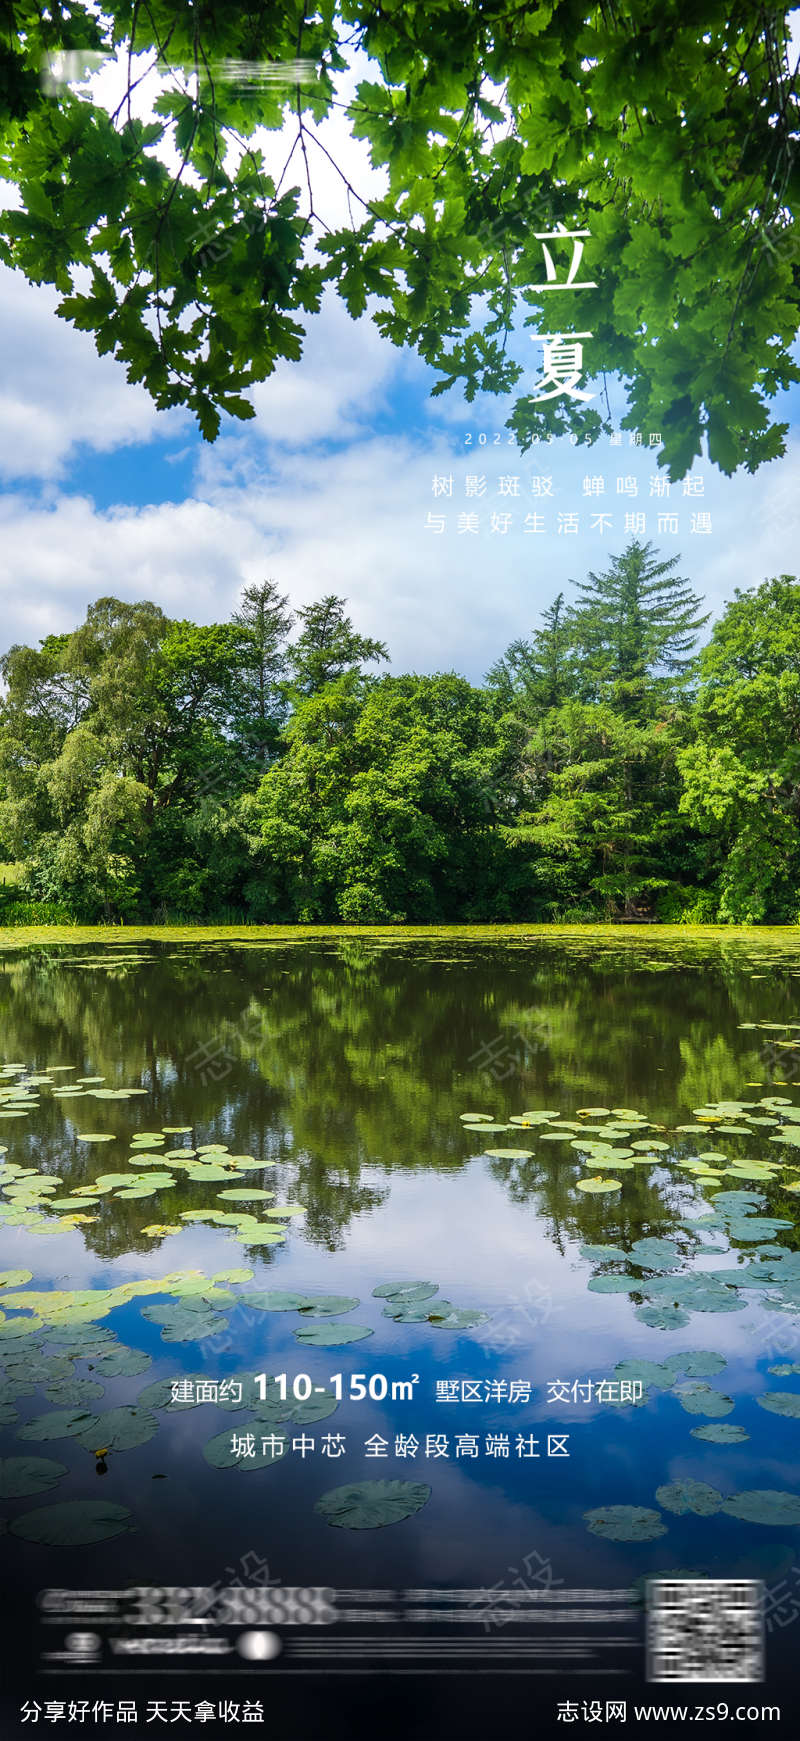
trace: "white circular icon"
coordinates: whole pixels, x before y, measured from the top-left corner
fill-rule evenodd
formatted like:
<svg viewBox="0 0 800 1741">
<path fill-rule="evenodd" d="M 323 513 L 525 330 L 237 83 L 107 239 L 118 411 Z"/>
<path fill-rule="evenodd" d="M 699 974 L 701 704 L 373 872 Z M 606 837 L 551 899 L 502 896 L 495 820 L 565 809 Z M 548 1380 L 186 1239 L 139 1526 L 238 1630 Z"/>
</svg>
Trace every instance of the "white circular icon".
<svg viewBox="0 0 800 1741">
<path fill-rule="evenodd" d="M 249 1661 L 270 1661 L 279 1655 L 282 1647 L 280 1637 L 273 1632 L 265 1630 L 249 1630 L 240 1634 L 237 1639 L 236 1648 L 240 1655 Z"/>
</svg>

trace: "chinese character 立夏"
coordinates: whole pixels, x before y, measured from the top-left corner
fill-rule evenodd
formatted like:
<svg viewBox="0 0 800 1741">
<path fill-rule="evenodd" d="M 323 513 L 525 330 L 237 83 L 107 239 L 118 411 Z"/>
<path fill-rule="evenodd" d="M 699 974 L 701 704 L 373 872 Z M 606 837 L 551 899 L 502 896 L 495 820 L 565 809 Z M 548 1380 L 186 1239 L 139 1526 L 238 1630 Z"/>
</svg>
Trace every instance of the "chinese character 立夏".
<svg viewBox="0 0 800 1741">
<path fill-rule="evenodd" d="M 576 274 L 582 257 L 584 246 L 583 238 L 592 234 L 589 230 L 567 230 L 560 222 L 552 232 L 534 232 L 534 237 L 542 242 L 542 249 L 545 261 L 546 283 L 532 285 L 536 289 L 575 289 L 596 288 L 596 281 L 576 281 Z M 558 282 L 557 273 L 550 249 L 546 245 L 549 240 L 559 241 L 568 239 L 573 241 L 572 257 L 566 280 Z"/>
<path fill-rule="evenodd" d="M 530 335 L 534 343 L 543 343 L 544 351 L 542 363 L 543 373 L 539 386 L 543 388 L 553 384 L 548 392 L 540 392 L 530 400 L 532 404 L 537 404 L 564 394 L 572 398 L 585 401 L 594 398 L 595 394 L 578 388 L 577 384 L 583 372 L 583 347 L 580 341 L 593 335 L 590 331 L 571 335 L 560 333 Z"/>
</svg>

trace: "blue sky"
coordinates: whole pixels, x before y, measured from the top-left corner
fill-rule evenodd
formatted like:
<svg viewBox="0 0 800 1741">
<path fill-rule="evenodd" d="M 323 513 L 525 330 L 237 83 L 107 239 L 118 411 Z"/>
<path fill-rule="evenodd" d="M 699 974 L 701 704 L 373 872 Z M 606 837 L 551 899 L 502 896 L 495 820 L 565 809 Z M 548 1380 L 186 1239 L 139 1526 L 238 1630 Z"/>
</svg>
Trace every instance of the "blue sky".
<svg viewBox="0 0 800 1741">
<path fill-rule="evenodd" d="M 666 502 L 649 494 L 657 468 L 645 429 L 641 448 L 602 439 L 594 448 L 572 447 L 567 438 L 521 456 L 503 427 L 512 399 L 485 398 L 469 407 L 457 391 L 431 401 L 434 372 L 381 338 L 368 317 L 354 323 L 333 294 L 311 322 L 302 362 L 283 366 L 254 393 L 257 417 L 247 426 L 228 421 L 214 446 L 204 444 L 187 414 L 158 411 L 111 358 L 97 358 L 91 339 L 55 317 L 56 294 L 0 267 L 0 536 L 4 553 L 2 646 L 72 627 L 92 599 L 109 592 L 126 599 L 152 598 L 169 613 L 208 622 L 228 617 L 244 584 L 272 576 L 296 608 L 330 590 L 346 596 L 358 629 L 388 641 L 394 669 L 457 669 L 478 680 L 513 637 L 528 632 L 556 592 L 623 549 L 632 532 L 626 514 L 645 514 L 645 533 L 718 612 L 732 592 L 780 572 L 800 572 L 800 394 L 796 389 L 773 409 L 792 423 L 787 454 L 755 474 L 726 479 L 706 463 L 695 464 L 691 498 L 676 484 Z M 355 144 L 333 139 L 367 184 L 374 175 Z M 432 480 L 453 476 L 452 497 L 435 496 Z M 467 476 L 486 480 L 481 498 L 467 498 Z M 710 515 L 711 532 L 691 532 L 692 514 Z M 586 478 L 604 479 L 603 497 L 584 493 Z M 679 529 L 658 528 L 657 514 L 676 513 Z M 603 511 L 612 518 L 600 528 L 591 519 Z M 478 531 L 462 518 L 477 512 Z M 531 384 L 538 354 L 531 344 Z"/>
</svg>

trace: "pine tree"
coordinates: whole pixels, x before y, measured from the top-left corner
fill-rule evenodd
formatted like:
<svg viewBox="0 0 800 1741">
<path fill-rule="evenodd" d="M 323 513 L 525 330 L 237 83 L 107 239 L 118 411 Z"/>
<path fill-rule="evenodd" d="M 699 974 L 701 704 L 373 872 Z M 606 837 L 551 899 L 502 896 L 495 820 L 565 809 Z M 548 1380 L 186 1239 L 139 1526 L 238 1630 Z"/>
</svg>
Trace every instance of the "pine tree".
<svg viewBox="0 0 800 1741">
<path fill-rule="evenodd" d="M 288 652 L 292 675 L 291 688 L 295 695 L 314 696 L 329 683 L 351 671 L 359 671 L 364 663 L 389 659 L 388 648 L 384 643 L 355 633 L 351 619 L 345 614 L 345 600 L 335 595 L 326 595 L 323 599 L 299 610 L 297 615 L 303 626 L 300 635 Z"/>
<path fill-rule="evenodd" d="M 543 611 L 541 626 L 533 632 L 529 639 L 519 638 L 511 643 L 503 656 L 488 672 L 486 682 L 499 696 L 505 707 L 517 711 L 528 719 L 539 717 L 545 711 L 559 706 L 575 692 L 575 679 L 573 612 L 565 606 L 563 593 L 559 593 L 553 603 Z"/>
<path fill-rule="evenodd" d="M 277 746 L 278 735 L 286 716 L 285 682 L 288 668 L 286 638 L 294 622 L 294 615 L 288 608 L 288 597 L 279 592 L 273 579 L 243 587 L 239 608 L 232 617 L 237 635 L 237 664 L 234 721 L 236 733 L 248 758 L 260 762 L 270 759 Z"/>
<path fill-rule="evenodd" d="M 679 699 L 691 682 L 695 667 L 693 652 L 698 632 L 709 620 L 709 615 L 699 615 L 701 600 L 685 578 L 674 575 L 678 555 L 659 562 L 652 545 L 633 540 L 621 556 L 612 558 L 610 569 L 599 576 L 590 571 L 588 581 L 576 583 L 580 599 L 573 615 L 573 631 L 580 658 L 582 699 L 612 702 L 627 717 L 638 717 L 663 703 Z"/>
</svg>

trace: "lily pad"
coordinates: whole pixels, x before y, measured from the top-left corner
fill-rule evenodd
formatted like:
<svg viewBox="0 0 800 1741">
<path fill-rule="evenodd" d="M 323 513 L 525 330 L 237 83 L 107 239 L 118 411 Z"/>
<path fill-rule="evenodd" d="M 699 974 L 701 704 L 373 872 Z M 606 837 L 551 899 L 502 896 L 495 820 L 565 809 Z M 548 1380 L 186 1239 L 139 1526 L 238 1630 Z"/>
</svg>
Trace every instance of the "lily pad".
<svg viewBox="0 0 800 1741">
<path fill-rule="evenodd" d="M 745 1490 L 731 1496 L 723 1502 L 722 1510 L 730 1516 L 753 1523 L 783 1527 L 800 1525 L 800 1496 L 790 1492 L 778 1490 Z"/>
<path fill-rule="evenodd" d="M 659 1486 L 655 1493 L 656 1502 L 664 1509 L 679 1515 L 689 1512 L 700 1516 L 709 1516 L 719 1511 L 722 1504 L 722 1495 L 713 1487 L 703 1482 L 687 1478 Z"/>
<path fill-rule="evenodd" d="M 275 1194 L 256 1187 L 242 1187 L 223 1190 L 217 1193 L 219 1199 L 227 1201 L 271 1201 Z"/>
<path fill-rule="evenodd" d="M 0 1406 L 11 1403 L 24 1396 L 32 1396 L 35 1392 L 35 1384 L 26 1377 L 10 1377 L 0 1383 Z"/>
<path fill-rule="evenodd" d="M 312 1317 L 323 1317 L 341 1315 L 354 1309 L 360 1302 L 358 1297 L 328 1295 L 314 1299 L 310 1298 L 303 1306 L 298 1309 L 303 1316 Z"/>
<path fill-rule="evenodd" d="M 144 1308 L 141 1315 L 162 1326 L 161 1339 L 166 1342 L 179 1342 L 197 1340 L 217 1334 L 228 1328 L 228 1319 L 221 1313 L 217 1312 L 204 1296 L 185 1297 L 176 1305 L 160 1305 Z"/>
<path fill-rule="evenodd" d="M 628 1262 L 628 1256 L 621 1248 L 613 1245 L 595 1244 L 589 1244 L 579 1247 L 579 1255 L 591 1262 Z"/>
<path fill-rule="evenodd" d="M 240 1225 L 236 1237 L 241 1244 L 254 1248 L 259 1246 L 276 1245 L 283 1242 L 285 1238 L 285 1230 L 274 1230 L 263 1227 L 244 1227 Z"/>
<path fill-rule="evenodd" d="M 486 1157 L 512 1160 L 519 1159 L 527 1159 L 532 1158 L 533 1152 L 527 1149 L 519 1148 L 491 1148 L 484 1151 Z"/>
<path fill-rule="evenodd" d="M 699 1427 L 691 1428 L 691 1435 L 701 1440 L 721 1444 L 727 1444 L 740 1443 L 749 1439 L 749 1435 L 742 1425 L 725 1422 L 710 1422 Z"/>
<path fill-rule="evenodd" d="M 647 1386 L 662 1390 L 670 1390 L 674 1383 L 674 1373 L 668 1362 L 660 1363 L 647 1360 L 634 1358 L 625 1360 L 617 1364 L 614 1369 L 615 1376 L 622 1380 L 639 1381 Z"/>
<path fill-rule="evenodd" d="M 36 1417 L 18 1430 L 17 1437 L 30 1441 L 41 1441 L 52 1440 L 63 1437 L 74 1437 L 91 1430 L 97 1425 L 97 1417 L 85 1409 L 65 1409 L 67 1410 L 49 1411 Z"/>
<path fill-rule="evenodd" d="M 374 1333 L 371 1327 L 352 1323 L 328 1324 L 322 1323 L 293 1331 L 296 1339 L 304 1344 L 324 1347 L 341 1346 L 367 1338 Z"/>
<path fill-rule="evenodd" d="M 384 1298 L 391 1300 L 396 1299 L 404 1304 L 410 1304 L 423 1301 L 438 1293 L 438 1284 L 427 1282 L 408 1283 L 396 1282 L 387 1282 L 375 1287 L 372 1291 L 373 1297 Z"/>
<path fill-rule="evenodd" d="M 87 1545 L 111 1538 L 127 1531 L 131 1514 L 128 1508 L 105 1500 L 72 1500 L 55 1505 L 38 1508 L 13 1519 L 9 1527 L 11 1532 L 29 1541 L 36 1542 L 49 1547 Z"/>
<path fill-rule="evenodd" d="M 71 1378 L 54 1384 L 45 1388 L 46 1399 L 60 1407 L 81 1407 L 94 1401 L 104 1394 L 104 1386 L 89 1379 Z"/>
<path fill-rule="evenodd" d="M 800 1394 L 776 1391 L 759 1394 L 755 1399 L 758 1405 L 768 1412 L 787 1417 L 800 1418 Z"/>
<path fill-rule="evenodd" d="M 635 1241 L 631 1248 L 629 1260 L 647 1268 L 677 1267 L 682 1262 L 676 1246 L 672 1240 L 653 1237 L 645 1237 Z"/>
<path fill-rule="evenodd" d="M 587 1286 L 590 1291 L 605 1293 L 628 1293 L 639 1290 L 641 1286 L 641 1279 L 625 1274 L 609 1273 L 594 1276 L 589 1280 Z"/>
<path fill-rule="evenodd" d="M 314 1510 L 333 1527 L 357 1530 L 380 1528 L 399 1522 L 417 1513 L 429 1500 L 432 1488 L 426 1483 L 395 1480 L 367 1481 L 343 1485 L 328 1491 L 315 1502 Z"/>
<path fill-rule="evenodd" d="M 687 1413 L 714 1418 L 718 1418 L 729 1414 L 735 1406 L 733 1399 L 703 1383 L 698 1382 L 685 1390 L 676 1389 L 682 1407 Z"/>
<path fill-rule="evenodd" d="M 597 1194 L 622 1190 L 621 1181 L 597 1176 L 576 1181 L 576 1189 L 584 1193 Z"/>
<path fill-rule="evenodd" d="M 705 1378 L 716 1375 L 728 1364 L 725 1357 L 712 1351 L 699 1350 L 669 1357 L 669 1365 L 674 1363 L 676 1370 L 683 1371 L 689 1378 Z"/>
<path fill-rule="evenodd" d="M 20 1287 L 32 1280 L 33 1276 L 30 1270 L 22 1268 L 0 1271 L 0 1290 L 7 1288 L 11 1289 Z"/>
<path fill-rule="evenodd" d="M 242 1303 L 259 1311 L 295 1311 L 312 1303 L 308 1295 L 275 1290 L 262 1292 L 249 1292 L 241 1297 Z"/>
<path fill-rule="evenodd" d="M 582 1513 L 591 1533 L 609 1540 L 633 1543 L 651 1541 L 666 1533 L 666 1527 L 661 1516 L 657 1511 L 642 1507 L 619 1504 L 596 1508 Z"/>
<path fill-rule="evenodd" d="M 90 1450 L 95 1450 L 102 1446 L 110 1451 L 119 1452 L 146 1443 L 157 1432 L 159 1423 L 155 1415 L 145 1408 L 134 1405 L 122 1405 L 106 1411 L 96 1418 L 91 1427 L 78 1436 L 78 1443 Z"/>
<path fill-rule="evenodd" d="M 437 1328 L 454 1329 L 468 1329 L 488 1321 L 489 1314 L 473 1308 L 458 1308 L 451 1306 L 448 1311 L 440 1310 L 430 1310 L 427 1315 L 428 1321 L 431 1325 Z"/>
<path fill-rule="evenodd" d="M 33 1495 L 52 1489 L 67 1472 L 66 1466 L 50 1459 L 35 1457 L 9 1457 L 0 1459 L 0 1498 L 6 1499 Z"/>
<path fill-rule="evenodd" d="M 635 1316 L 650 1327 L 669 1330 L 683 1327 L 690 1322 L 689 1314 L 680 1306 L 659 1306 L 649 1305 L 636 1307 Z"/>
<path fill-rule="evenodd" d="M 120 1346 L 100 1355 L 95 1364 L 97 1375 L 105 1378 L 135 1376 L 147 1370 L 152 1363 L 152 1357 L 143 1350 Z"/>
</svg>

